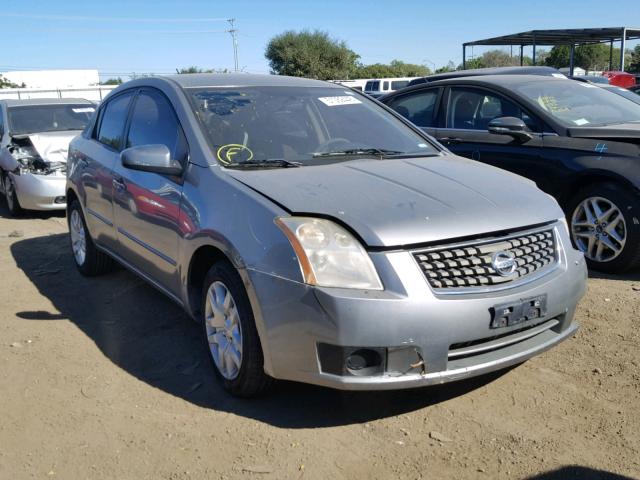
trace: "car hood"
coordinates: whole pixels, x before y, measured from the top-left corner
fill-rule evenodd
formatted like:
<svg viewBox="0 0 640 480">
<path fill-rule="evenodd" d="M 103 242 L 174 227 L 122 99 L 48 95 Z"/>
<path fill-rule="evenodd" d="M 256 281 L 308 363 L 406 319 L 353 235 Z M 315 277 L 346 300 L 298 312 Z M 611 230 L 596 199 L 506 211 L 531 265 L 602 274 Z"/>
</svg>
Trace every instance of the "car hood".
<svg viewBox="0 0 640 480">
<path fill-rule="evenodd" d="M 640 122 L 636 123 L 629 123 L 609 125 L 597 127 L 572 127 L 568 129 L 568 134 L 570 137 L 581 138 L 606 139 L 610 139 L 622 142 L 640 143 Z"/>
<path fill-rule="evenodd" d="M 561 218 L 563 214 L 555 200 L 538 189 L 533 182 L 508 172 L 476 162 L 447 154 L 436 157 L 378 160 L 356 160 L 328 165 L 281 169 L 242 171 L 227 169 L 229 175 L 279 204 L 293 214 L 332 217 L 351 227 L 369 247 L 394 247 L 449 239 L 528 226 Z"/>
<path fill-rule="evenodd" d="M 74 137 L 82 132 L 77 130 L 72 131 L 50 132 L 33 133 L 33 134 L 19 136 L 20 139 L 28 138 L 36 151 L 43 160 L 53 163 L 63 162 L 67 161 L 68 150 L 69 144 Z"/>
</svg>

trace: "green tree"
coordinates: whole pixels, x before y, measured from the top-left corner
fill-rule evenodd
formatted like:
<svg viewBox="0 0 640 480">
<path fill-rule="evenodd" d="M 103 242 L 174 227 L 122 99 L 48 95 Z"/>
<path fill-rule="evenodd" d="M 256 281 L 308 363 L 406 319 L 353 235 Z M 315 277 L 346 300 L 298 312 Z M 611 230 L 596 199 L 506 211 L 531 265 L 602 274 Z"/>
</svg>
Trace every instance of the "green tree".
<svg viewBox="0 0 640 480">
<path fill-rule="evenodd" d="M 469 69 L 486 68 L 512 66 L 520 66 L 520 59 L 519 55 L 512 56 L 506 52 L 498 49 L 494 49 L 485 52 L 478 57 L 470 59 L 466 61 L 466 68 Z M 531 58 L 527 56 L 523 56 L 523 65 L 532 65 L 533 63 Z M 462 64 L 457 68 L 462 70 Z"/>
<path fill-rule="evenodd" d="M 287 31 L 272 38 L 267 45 L 265 55 L 274 74 L 286 75 L 326 80 L 331 79 L 349 79 L 357 69 L 356 63 L 359 57 L 356 53 L 349 49 L 345 42 L 330 38 L 328 32 L 303 30 L 299 32 Z"/>
<path fill-rule="evenodd" d="M 102 82 L 99 83 L 102 85 L 119 85 L 123 83 L 123 81 L 121 77 L 116 77 L 118 78 L 110 78 Z"/>
<path fill-rule="evenodd" d="M 629 59 L 627 71 L 633 73 L 640 73 L 640 45 L 637 45 L 630 53 L 630 57 Z"/>
<path fill-rule="evenodd" d="M 450 60 L 445 66 L 436 69 L 434 73 L 438 74 L 439 73 L 444 73 L 451 72 L 456 70 L 456 67 L 453 61 Z"/>
<path fill-rule="evenodd" d="M 412 77 L 425 76 L 431 74 L 431 72 L 429 68 L 423 65 L 406 63 L 396 59 L 387 64 L 382 64 L 378 63 L 369 65 L 358 64 L 353 74 L 354 77 L 361 78 L 376 78 L 399 77 Z"/>
<path fill-rule="evenodd" d="M 16 84 L 6 79 L 1 75 L 0 76 L 0 88 L 23 88 L 27 86 L 24 83 L 21 85 Z"/>
<path fill-rule="evenodd" d="M 184 74 L 205 73 L 230 73 L 229 69 L 207 69 L 201 68 L 197 66 L 192 66 L 184 68 L 176 69 L 176 74 Z"/>
<path fill-rule="evenodd" d="M 574 66 L 582 68 L 586 70 L 609 70 L 610 49 L 609 45 L 603 44 L 592 44 L 590 45 L 581 45 L 576 47 L 574 53 Z M 546 65 L 558 68 L 564 68 L 569 67 L 570 59 L 570 47 L 567 45 L 557 45 L 552 48 L 546 60 Z M 620 68 L 620 48 L 614 48 L 612 54 L 612 69 L 616 70 Z M 625 64 L 628 65 L 632 61 L 633 55 L 632 51 L 625 54 Z"/>
<path fill-rule="evenodd" d="M 213 70 L 209 69 L 204 69 L 197 66 L 191 66 L 184 68 L 176 69 L 176 73 L 179 74 L 185 74 L 204 73 L 213 73 Z"/>
</svg>

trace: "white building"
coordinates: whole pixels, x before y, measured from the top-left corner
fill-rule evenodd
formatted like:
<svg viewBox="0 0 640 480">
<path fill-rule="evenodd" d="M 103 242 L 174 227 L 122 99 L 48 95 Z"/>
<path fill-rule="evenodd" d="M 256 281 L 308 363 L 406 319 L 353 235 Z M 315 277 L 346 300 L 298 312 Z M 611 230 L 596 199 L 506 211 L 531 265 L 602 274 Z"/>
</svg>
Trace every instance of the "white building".
<svg viewBox="0 0 640 480">
<path fill-rule="evenodd" d="M 20 86 L 24 83 L 27 89 L 54 89 L 79 88 L 91 86 L 95 86 L 99 84 L 99 77 L 97 69 L 82 69 L 80 70 L 51 70 L 29 71 L 18 71 L 0 72 L 3 78 Z"/>
</svg>

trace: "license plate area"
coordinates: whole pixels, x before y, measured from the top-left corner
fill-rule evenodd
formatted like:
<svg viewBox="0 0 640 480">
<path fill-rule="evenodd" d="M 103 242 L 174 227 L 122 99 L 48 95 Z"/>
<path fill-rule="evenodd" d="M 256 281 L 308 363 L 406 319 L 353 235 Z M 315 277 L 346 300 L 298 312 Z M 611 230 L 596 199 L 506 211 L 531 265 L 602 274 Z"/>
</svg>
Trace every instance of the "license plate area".
<svg viewBox="0 0 640 480">
<path fill-rule="evenodd" d="M 495 329 L 521 324 L 530 320 L 535 320 L 543 318 L 546 314 L 547 300 L 547 294 L 523 299 L 519 301 L 501 304 L 491 308 L 491 319 L 490 328 Z"/>
</svg>

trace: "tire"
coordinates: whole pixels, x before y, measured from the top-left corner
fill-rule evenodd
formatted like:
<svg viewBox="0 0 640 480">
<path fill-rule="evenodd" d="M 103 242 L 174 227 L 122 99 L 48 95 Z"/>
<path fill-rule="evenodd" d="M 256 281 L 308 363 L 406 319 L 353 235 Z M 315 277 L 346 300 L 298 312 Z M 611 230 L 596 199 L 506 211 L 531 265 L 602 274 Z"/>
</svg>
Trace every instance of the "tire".
<svg viewBox="0 0 640 480">
<path fill-rule="evenodd" d="M 78 200 L 73 200 L 69 206 L 67 220 L 68 220 L 70 244 L 75 263 L 80 273 L 86 276 L 97 276 L 111 271 L 113 267 L 113 260 L 106 254 L 98 250 L 95 245 L 86 226 L 86 224 L 80 204 Z"/>
<path fill-rule="evenodd" d="M 210 353 L 209 357 L 212 363 L 217 376 L 226 390 L 234 396 L 248 398 L 264 394 L 274 381 L 264 372 L 264 357 L 251 306 L 240 276 L 233 266 L 225 260 L 214 264 L 206 275 L 202 290 L 201 303 L 201 321 L 203 328 L 204 340 Z"/>
<path fill-rule="evenodd" d="M 608 273 L 621 273 L 640 265 L 640 195 L 620 185 L 613 183 L 601 183 L 587 186 L 580 190 L 569 202 L 566 213 L 572 241 L 575 247 L 583 251 L 589 268 Z M 594 223 L 597 215 L 599 221 Z"/>
<path fill-rule="evenodd" d="M 12 217 L 18 217 L 22 215 L 24 211 L 20 205 L 16 192 L 14 183 L 9 174 L 5 174 L 2 179 L 4 183 L 3 188 L 5 194 L 5 198 L 7 206 L 9 213 Z"/>
</svg>

